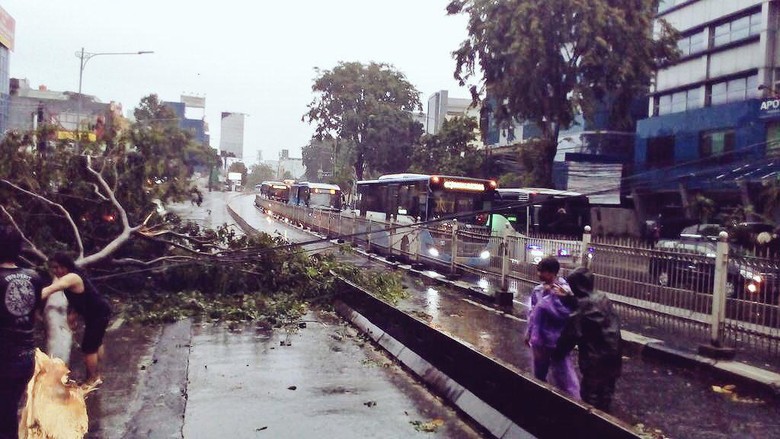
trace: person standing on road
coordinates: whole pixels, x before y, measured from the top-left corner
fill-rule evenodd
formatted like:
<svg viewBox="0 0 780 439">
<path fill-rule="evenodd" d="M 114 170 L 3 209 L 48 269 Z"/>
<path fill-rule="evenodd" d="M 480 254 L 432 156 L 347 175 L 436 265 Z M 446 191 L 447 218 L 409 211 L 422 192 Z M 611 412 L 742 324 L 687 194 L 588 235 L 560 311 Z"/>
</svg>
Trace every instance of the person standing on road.
<svg viewBox="0 0 780 439">
<path fill-rule="evenodd" d="M 579 351 L 579 368 L 582 375 L 581 388 L 581 396 L 584 401 L 603 411 L 609 411 L 617 380 L 621 373 L 622 364 L 620 324 L 619 317 L 614 311 L 606 294 L 594 290 L 594 273 L 583 267 L 574 271 L 566 278 L 572 293 L 558 292 L 562 303 L 572 310 L 572 315 L 558 342 L 553 359 L 567 358 L 576 344 Z"/>
<path fill-rule="evenodd" d="M 45 282 L 38 273 L 30 269 L 20 268 L 17 264 L 22 246 L 22 236 L 17 230 L 9 226 L 0 226 L 0 439 L 16 439 L 18 435 L 18 418 L 19 404 L 28 382 L 33 375 L 35 362 L 33 333 L 35 320 L 35 312 L 41 303 L 42 288 Z"/>
<path fill-rule="evenodd" d="M 570 355 L 553 359 L 552 354 L 556 347 L 561 333 L 566 326 L 571 311 L 561 301 L 560 296 L 570 293 L 569 287 L 565 279 L 558 276 L 560 265 L 555 257 L 545 257 L 537 265 L 538 277 L 542 282 L 531 291 L 531 303 L 525 340 L 532 350 L 534 376 L 541 381 L 547 381 L 549 372 L 551 384 L 558 388 L 575 399 L 580 399 L 579 380 Z"/>
<path fill-rule="evenodd" d="M 111 316 L 111 308 L 109 303 L 98 291 L 89 279 L 75 266 L 75 262 L 68 254 L 58 253 L 49 258 L 49 269 L 55 277 L 52 284 L 43 289 L 43 299 L 45 300 L 56 291 L 63 290 L 69 302 L 69 321 L 74 321 L 74 313 L 80 315 L 84 321 L 84 336 L 81 344 L 87 375 L 87 383 L 98 384 L 102 381 L 99 372 L 99 363 L 103 353 L 103 338 Z"/>
</svg>

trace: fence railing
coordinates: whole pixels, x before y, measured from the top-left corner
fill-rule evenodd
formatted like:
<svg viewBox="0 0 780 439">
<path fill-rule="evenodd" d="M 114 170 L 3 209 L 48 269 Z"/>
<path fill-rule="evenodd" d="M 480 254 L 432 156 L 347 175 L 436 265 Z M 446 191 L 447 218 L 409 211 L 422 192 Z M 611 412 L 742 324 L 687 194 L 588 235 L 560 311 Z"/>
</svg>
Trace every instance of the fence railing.
<svg viewBox="0 0 780 439">
<path fill-rule="evenodd" d="M 588 265 L 596 276 L 598 289 L 608 293 L 622 317 L 652 331 L 656 329 L 723 346 L 760 348 L 774 356 L 780 355 L 780 260 L 735 254 L 724 236 L 720 242 L 704 241 L 660 241 L 652 245 L 644 241 L 620 239 L 592 238 L 587 227 L 581 240 L 572 240 L 532 237 L 516 234 L 510 227 L 499 234 L 490 234 L 488 230 L 451 222 L 432 225 L 384 222 L 357 217 L 350 212 L 335 212 L 291 206 L 270 200 L 257 199 L 257 206 L 329 237 L 342 237 L 354 245 L 412 263 L 422 263 L 434 266 L 448 274 L 472 273 L 490 281 L 495 290 L 518 292 L 518 297 L 537 283 L 536 263 L 549 254 L 561 261 L 564 275 L 577 266 Z"/>
</svg>

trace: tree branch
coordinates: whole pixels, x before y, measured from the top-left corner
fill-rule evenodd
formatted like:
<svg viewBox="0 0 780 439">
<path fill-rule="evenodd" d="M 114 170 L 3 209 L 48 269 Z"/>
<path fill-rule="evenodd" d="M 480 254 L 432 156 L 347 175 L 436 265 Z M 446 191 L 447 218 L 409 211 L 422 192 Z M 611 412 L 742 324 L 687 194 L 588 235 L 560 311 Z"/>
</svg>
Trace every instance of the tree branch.
<svg viewBox="0 0 780 439">
<path fill-rule="evenodd" d="M 118 265 L 150 266 L 156 264 L 163 262 L 171 262 L 194 261 L 198 259 L 192 256 L 178 255 L 173 256 L 165 256 L 153 259 L 148 261 L 144 261 L 132 258 L 114 259 L 112 262 Z"/>
<path fill-rule="evenodd" d="M 126 210 L 119 202 L 116 198 L 114 193 L 100 173 L 94 170 L 91 166 L 91 157 L 87 155 L 86 169 L 94 175 L 100 185 L 107 194 L 113 205 L 118 211 L 120 216 L 123 228 L 122 232 L 102 249 L 100 251 L 86 257 L 80 257 L 77 261 L 78 266 L 85 266 L 105 258 L 113 253 L 129 240 L 131 235 L 143 226 L 130 227 L 129 221 Z"/>
<path fill-rule="evenodd" d="M 54 202 L 38 194 L 26 190 L 7 180 L 3 179 L 0 181 L 21 192 L 40 200 L 49 205 L 55 207 L 62 212 L 72 228 L 79 252 L 79 258 L 83 258 L 84 249 L 83 244 L 79 230 L 75 222 L 67 210 L 60 204 Z"/>
</svg>

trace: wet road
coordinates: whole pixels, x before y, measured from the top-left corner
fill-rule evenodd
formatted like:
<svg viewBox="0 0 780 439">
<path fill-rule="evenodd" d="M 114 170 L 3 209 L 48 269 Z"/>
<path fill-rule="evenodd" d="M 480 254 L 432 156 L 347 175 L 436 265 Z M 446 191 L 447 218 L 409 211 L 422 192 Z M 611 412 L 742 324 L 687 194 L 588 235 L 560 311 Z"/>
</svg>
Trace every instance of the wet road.
<svg viewBox="0 0 780 439">
<path fill-rule="evenodd" d="M 736 397 L 714 392 L 711 386 L 722 386 L 728 384 L 709 376 L 666 364 L 643 360 L 628 353 L 624 358 L 623 374 L 618 383 L 613 410 L 614 415 L 632 424 L 641 424 L 663 431 L 667 436 L 677 438 L 780 438 L 780 400 L 738 388 Z M 530 371 L 530 352 L 521 342 L 525 327 L 524 313 L 507 314 L 469 299 L 460 293 L 450 291 L 437 285 L 427 285 L 418 278 L 408 277 L 404 280 L 411 297 L 398 305 L 401 309 L 426 321 L 432 326 L 515 368 L 528 375 Z M 284 229 L 291 240 L 310 241 L 312 236 L 269 220 L 257 211 L 252 204 L 253 196 L 237 197 L 230 202 L 231 207 L 253 226 L 270 234 Z M 353 257 L 355 263 L 367 266 L 383 267 L 364 258 Z M 525 300 L 525 291 L 516 298 L 521 302 Z"/>
<path fill-rule="evenodd" d="M 479 434 L 459 420 L 455 412 L 445 407 L 383 354 L 363 341 L 356 330 L 346 325 L 334 315 L 309 315 L 305 317 L 306 327 L 270 332 L 251 330 L 226 332 L 223 328 L 209 326 L 193 328 L 192 348 L 189 358 L 188 397 L 183 433 L 186 438 L 215 438 L 220 437 L 243 438 L 300 438 L 309 437 L 342 438 L 479 438 Z M 442 423 L 434 433 L 421 432 L 417 426 L 431 422 Z"/>
<path fill-rule="evenodd" d="M 188 320 L 161 327 L 115 324 L 105 337 L 104 385 L 87 400 L 90 419 L 88 438 L 299 438 L 303 437 L 374 438 L 395 438 L 476 439 L 485 437 L 479 429 L 461 420 L 456 412 L 427 390 L 349 325 L 331 313 L 309 313 L 302 321 L 306 324 L 272 332 L 257 330 L 250 325 L 238 328 L 195 324 Z M 174 206 L 170 209 L 190 220 L 214 226 L 232 222 L 223 204 L 235 194 L 215 192 L 206 196 L 200 209 L 187 205 Z M 78 369 L 83 358 L 75 351 L 71 363 Z M 300 238 L 307 235 L 289 230 Z"/>
</svg>

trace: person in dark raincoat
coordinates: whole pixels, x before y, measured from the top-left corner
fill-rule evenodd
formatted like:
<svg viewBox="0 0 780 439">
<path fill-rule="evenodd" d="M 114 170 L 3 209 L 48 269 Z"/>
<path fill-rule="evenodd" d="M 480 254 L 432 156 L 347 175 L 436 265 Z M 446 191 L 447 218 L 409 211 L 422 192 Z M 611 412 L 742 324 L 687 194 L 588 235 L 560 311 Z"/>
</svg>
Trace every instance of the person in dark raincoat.
<svg viewBox="0 0 780 439">
<path fill-rule="evenodd" d="M 566 327 L 559 338 L 557 346 L 552 356 L 555 359 L 566 358 L 574 347 L 578 346 L 579 356 L 579 368 L 582 375 L 581 386 L 581 396 L 584 401 L 603 411 L 609 411 L 617 380 L 621 373 L 622 363 L 620 325 L 619 317 L 613 309 L 611 303 L 605 293 L 594 290 L 594 274 L 585 267 L 573 271 L 566 279 L 572 292 L 556 292 L 562 301 L 572 312 Z"/>
</svg>

